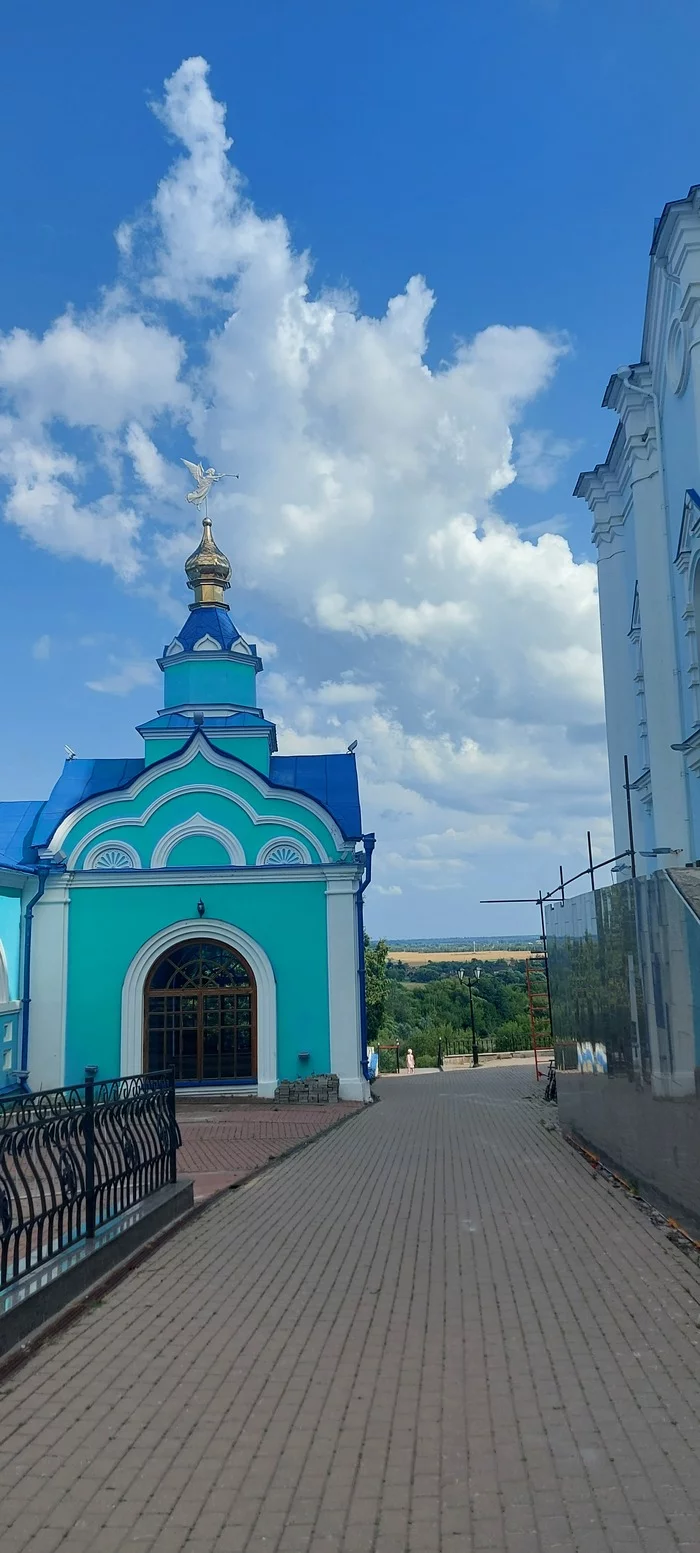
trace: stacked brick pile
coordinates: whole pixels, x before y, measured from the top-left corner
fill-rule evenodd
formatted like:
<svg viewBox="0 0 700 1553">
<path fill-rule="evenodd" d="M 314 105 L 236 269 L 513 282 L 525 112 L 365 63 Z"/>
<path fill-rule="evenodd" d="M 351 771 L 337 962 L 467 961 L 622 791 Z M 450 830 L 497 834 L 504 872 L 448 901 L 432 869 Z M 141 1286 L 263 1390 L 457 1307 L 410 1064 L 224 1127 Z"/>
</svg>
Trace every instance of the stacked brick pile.
<svg viewBox="0 0 700 1553">
<path fill-rule="evenodd" d="M 307 1078 L 294 1081 L 281 1081 L 275 1092 L 275 1102 L 283 1104 L 336 1104 L 339 1099 L 339 1078 L 334 1073 L 325 1075 L 312 1075 Z"/>
</svg>

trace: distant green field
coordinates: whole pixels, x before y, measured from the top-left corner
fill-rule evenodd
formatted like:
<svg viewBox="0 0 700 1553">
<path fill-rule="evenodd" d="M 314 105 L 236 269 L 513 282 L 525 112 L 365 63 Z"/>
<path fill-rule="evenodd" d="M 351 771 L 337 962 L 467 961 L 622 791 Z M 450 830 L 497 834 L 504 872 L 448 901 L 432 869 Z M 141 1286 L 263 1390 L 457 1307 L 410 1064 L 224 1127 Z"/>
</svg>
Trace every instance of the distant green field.
<svg viewBox="0 0 700 1553">
<path fill-rule="evenodd" d="M 541 941 L 536 936 L 531 937 L 509 937 L 475 938 L 471 937 L 436 939 L 386 940 L 389 950 L 393 952 L 402 951 L 408 954 L 448 954 L 454 952 L 475 956 L 481 952 L 490 953 L 500 950 L 504 952 L 522 951 L 531 952 L 539 947 Z"/>
</svg>

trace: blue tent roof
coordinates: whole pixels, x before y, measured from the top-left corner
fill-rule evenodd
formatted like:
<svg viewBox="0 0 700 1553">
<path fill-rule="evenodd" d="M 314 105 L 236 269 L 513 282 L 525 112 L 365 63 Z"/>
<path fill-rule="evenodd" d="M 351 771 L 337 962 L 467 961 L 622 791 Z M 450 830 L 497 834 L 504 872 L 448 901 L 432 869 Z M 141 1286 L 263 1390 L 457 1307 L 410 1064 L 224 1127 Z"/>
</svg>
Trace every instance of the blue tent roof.
<svg viewBox="0 0 700 1553">
<path fill-rule="evenodd" d="M 300 791 L 320 802 L 332 815 L 348 840 L 358 840 L 363 835 L 355 755 L 346 754 L 294 756 L 278 755 L 271 758 L 270 780 L 275 785 Z"/>
<path fill-rule="evenodd" d="M 43 806 L 43 801 L 0 802 L 0 867 L 15 868 L 31 868 L 34 860 L 31 844 L 32 833 L 38 816 Z"/>
<path fill-rule="evenodd" d="M 103 793 L 125 787 L 145 769 L 145 759 L 74 759 L 65 761 L 63 771 L 44 806 L 33 837 L 33 845 L 37 847 L 46 846 L 63 817 L 85 800 Z"/>
<path fill-rule="evenodd" d="M 219 606 L 206 605 L 191 610 L 182 628 L 177 634 L 176 638 L 187 652 L 192 651 L 196 643 L 205 635 L 212 637 L 225 650 L 230 649 L 232 643 L 239 639 L 240 634 L 234 624 L 227 609 Z M 168 651 L 166 646 L 164 654 Z"/>
</svg>

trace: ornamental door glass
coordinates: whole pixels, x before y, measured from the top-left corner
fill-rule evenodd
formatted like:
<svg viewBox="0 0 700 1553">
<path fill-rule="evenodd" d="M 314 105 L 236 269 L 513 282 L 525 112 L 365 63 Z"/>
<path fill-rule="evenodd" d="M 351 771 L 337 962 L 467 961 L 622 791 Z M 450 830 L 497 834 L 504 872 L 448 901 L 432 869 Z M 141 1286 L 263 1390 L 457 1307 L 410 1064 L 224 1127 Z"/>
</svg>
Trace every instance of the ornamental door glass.
<svg viewBox="0 0 700 1553">
<path fill-rule="evenodd" d="M 145 1069 L 152 1072 L 174 1065 L 176 1082 L 211 1082 L 225 1080 L 254 1080 L 257 1072 L 256 1028 L 256 990 L 253 972 L 243 959 L 225 945 L 203 939 L 178 944 L 161 957 L 150 973 L 145 990 Z"/>
</svg>

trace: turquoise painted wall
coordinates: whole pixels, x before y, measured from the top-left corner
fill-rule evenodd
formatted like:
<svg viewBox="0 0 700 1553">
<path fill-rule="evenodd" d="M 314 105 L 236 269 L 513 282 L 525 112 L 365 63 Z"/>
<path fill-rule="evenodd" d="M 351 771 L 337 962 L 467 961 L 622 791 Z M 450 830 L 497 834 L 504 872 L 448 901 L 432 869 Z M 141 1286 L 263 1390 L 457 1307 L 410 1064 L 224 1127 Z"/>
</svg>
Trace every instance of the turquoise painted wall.
<svg viewBox="0 0 700 1553">
<path fill-rule="evenodd" d="M 270 748 L 268 731 L 262 731 L 258 734 L 222 734 L 212 729 L 211 743 L 225 754 L 233 756 L 269 777 L 270 767 Z M 144 734 L 144 756 L 146 765 L 150 766 L 181 750 L 191 737 L 192 729 L 180 736 L 168 739 L 150 737 Z"/>
<path fill-rule="evenodd" d="M 144 734 L 144 757 L 146 766 L 150 766 L 179 752 L 191 736 L 191 729 L 181 736 L 166 739 L 160 738 L 150 738 Z"/>
<path fill-rule="evenodd" d="M 2 943 L 8 972 L 10 1001 L 19 998 L 21 915 L 21 891 L 7 890 L 0 897 L 0 939 Z"/>
<path fill-rule="evenodd" d="M 87 1064 L 97 1063 L 102 1078 L 118 1074 L 120 1062 L 122 984 L 129 964 L 142 945 L 162 928 L 184 918 L 197 919 L 197 902 L 201 896 L 207 908 L 197 932 L 206 933 L 206 916 L 234 922 L 264 948 L 272 963 L 277 985 L 278 1033 L 278 1077 L 293 1078 L 299 1075 L 298 1051 L 310 1051 L 304 1071 L 329 1072 L 330 1065 L 325 880 L 309 880 L 256 884 L 108 886 L 72 889 L 69 915 L 66 1083 L 79 1081 Z"/>
<path fill-rule="evenodd" d="M 145 867 L 149 866 L 155 843 L 171 828 L 191 818 L 194 803 L 204 816 L 232 830 L 242 843 L 248 863 L 254 863 L 260 848 L 269 840 L 285 831 L 284 820 L 296 820 L 319 839 L 327 855 L 334 860 L 338 855 L 332 837 L 322 820 L 279 791 L 263 796 L 246 780 L 245 771 L 222 769 L 211 764 L 204 754 L 197 754 L 193 760 L 176 772 L 166 767 L 158 770 L 145 788 L 135 797 L 116 801 L 110 798 L 86 815 L 77 818 L 62 844 L 67 854 L 71 854 L 78 841 L 112 818 L 114 822 L 102 833 L 104 841 L 126 841 L 136 849 Z M 240 806 L 231 802 L 225 793 L 238 794 L 261 816 L 268 812 L 273 816 L 269 824 L 255 824 Z M 123 824 L 125 816 L 139 816 L 159 798 L 164 800 L 143 826 Z M 175 783 L 188 788 L 212 785 L 225 792 L 180 793 Z M 305 839 L 314 861 L 320 859 L 312 845 Z M 78 867 L 90 845 L 90 841 L 79 855 Z"/>
<path fill-rule="evenodd" d="M 254 662 L 244 662 L 222 652 L 219 656 L 187 655 L 167 663 L 163 670 L 165 682 L 164 706 L 191 705 L 203 707 L 220 704 L 249 707 L 256 707 L 256 674 Z"/>
<path fill-rule="evenodd" d="M 238 734 L 223 735 L 212 729 L 210 742 L 225 754 L 232 756 L 259 771 L 265 776 L 269 776 L 270 768 L 270 746 L 268 733 Z"/>
<path fill-rule="evenodd" d="M 174 847 L 167 860 L 167 867 L 174 868 L 230 867 L 230 861 L 228 853 L 220 842 L 213 837 L 192 835 L 184 838 Z"/>
</svg>

